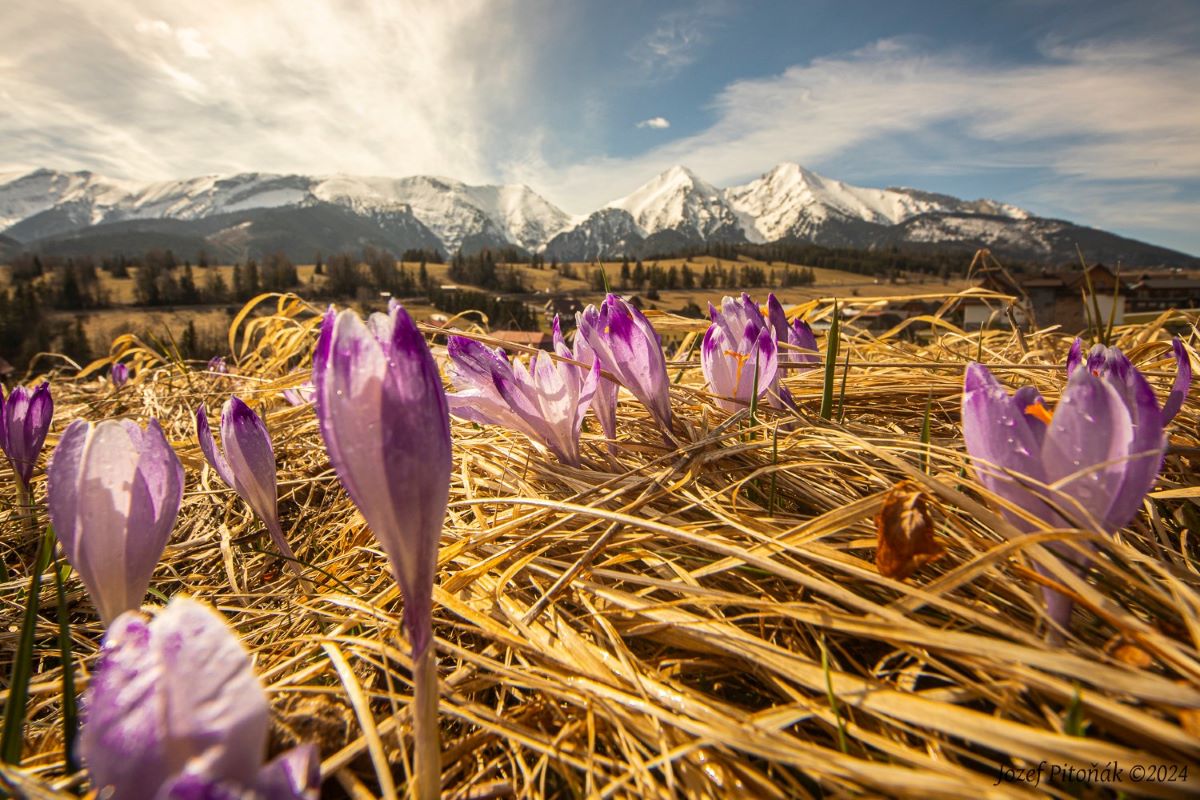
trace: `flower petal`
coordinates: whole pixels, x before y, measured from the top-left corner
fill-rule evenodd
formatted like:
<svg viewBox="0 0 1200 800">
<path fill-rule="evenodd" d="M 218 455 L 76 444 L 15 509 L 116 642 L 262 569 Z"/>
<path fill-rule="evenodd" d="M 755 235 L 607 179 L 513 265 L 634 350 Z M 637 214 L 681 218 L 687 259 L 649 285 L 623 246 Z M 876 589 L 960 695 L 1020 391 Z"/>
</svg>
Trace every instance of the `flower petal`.
<svg viewBox="0 0 1200 800">
<path fill-rule="evenodd" d="M 1130 466 L 1127 460 L 1133 436 L 1133 427 L 1130 413 L 1120 395 L 1109 381 L 1086 370 L 1077 369 L 1070 378 L 1048 427 L 1042 449 L 1042 455 L 1047 479 L 1064 499 L 1058 506 L 1078 524 L 1086 524 L 1089 518 L 1102 525 Z"/>
<path fill-rule="evenodd" d="M 1052 523 L 1057 517 L 1036 493 L 1035 487 L 1046 482 L 1040 459 L 1040 442 L 1027 415 L 1018 411 L 1007 391 L 998 383 L 985 366 L 972 362 L 966 369 L 962 407 L 963 438 L 977 474 L 988 489 L 1038 518 Z M 1010 521 L 1019 528 L 1028 530 L 1032 527 L 1021 518 L 1005 513 Z"/>
<path fill-rule="evenodd" d="M 99 790 L 111 787 L 113 798 L 152 797 L 169 775 L 167 729 L 158 695 L 159 682 L 164 679 L 162 667 L 152 652 L 150 626 L 137 612 L 122 614 L 109 628 L 88 688 L 82 699 L 84 723 L 79 736 L 80 754 L 88 770 L 93 788 Z"/>
<path fill-rule="evenodd" d="M 256 788 L 263 800 L 317 800 L 320 788 L 321 774 L 319 755 L 316 746 L 309 744 L 305 744 L 293 748 L 283 753 L 261 769 L 259 773 Z"/>
<path fill-rule="evenodd" d="M 1172 340 L 1172 345 L 1177 365 L 1177 372 L 1170 392 L 1162 408 L 1162 413 L 1164 424 L 1170 422 L 1180 410 L 1190 388 L 1192 377 L 1191 361 L 1188 352 L 1180 339 L 1177 337 Z"/>
<path fill-rule="evenodd" d="M 270 526 L 278 524 L 276 463 L 269 434 L 261 418 L 238 397 L 232 395 L 222 409 L 221 426 L 222 441 L 233 480 L 233 486 L 262 520 Z"/>
<path fill-rule="evenodd" d="M 232 470 L 227 460 L 217 447 L 208 420 L 205 406 L 202 402 L 196 409 L 196 430 L 200 448 L 206 460 L 226 485 L 233 488 L 235 484 Z"/>
<path fill-rule="evenodd" d="M 253 786 L 263 758 L 269 725 L 269 709 L 248 653 L 220 615 L 203 604 L 186 597 L 176 597 L 150 624 L 153 651 L 162 668 L 159 703 L 165 717 L 171 772 L 199 771 L 242 786 Z"/>
</svg>

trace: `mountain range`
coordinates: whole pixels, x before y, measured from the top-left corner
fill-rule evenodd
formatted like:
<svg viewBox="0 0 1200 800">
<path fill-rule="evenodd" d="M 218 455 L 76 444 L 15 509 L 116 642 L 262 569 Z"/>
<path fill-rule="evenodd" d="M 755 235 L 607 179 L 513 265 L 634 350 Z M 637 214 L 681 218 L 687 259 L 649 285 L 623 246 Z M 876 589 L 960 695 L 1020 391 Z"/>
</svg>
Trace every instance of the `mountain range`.
<svg viewBox="0 0 1200 800">
<path fill-rule="evenodd" d="M 36 171 L 0 174 L 0 258 L 24 250 L 60 255 L 138 253 L 150 247 L 170 248 L 189 257 L 202 249 L 221 260 L 260 256 L 281 249 L 296 261 L 309 261 L 317 254 L 375 246 L 397 251 L 420 248 L 471 254 L 485 248 L 510 247 L 564 261 L 653 256 L 711 242 L 745 243 L 806 242 L 832 247 L 973 250 L 985 246 L 1001 257 L 1045 263 L 1073 262 L 1078 245 L 1088 260 L 1136 266 L 1160 265 L 1200 266 L 1193 256 L 1061 220 L 1039 217 L 1016 206 L 985 199 L 970 201 L 910 188 L 867 189 L 824 177 L 793 163 L 783 163 L 745 185 L 717 188 L 683 166 L 672 167 L 629 194 L 583 217 L 569 215 L 524 185 L 470 185 L 449 178 L 425 176 L 399 178 L 250 173 L 141 184 L 111 179 L 89 172 Z"/>
</svg>

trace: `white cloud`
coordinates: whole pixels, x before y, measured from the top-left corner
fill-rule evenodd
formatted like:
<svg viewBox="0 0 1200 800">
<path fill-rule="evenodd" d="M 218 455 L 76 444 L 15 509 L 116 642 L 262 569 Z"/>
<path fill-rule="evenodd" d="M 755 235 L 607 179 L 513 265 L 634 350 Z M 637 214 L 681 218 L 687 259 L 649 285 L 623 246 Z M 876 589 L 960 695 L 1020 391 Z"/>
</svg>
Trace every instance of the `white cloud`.
<svg viewBox="0 0 1200 800">
<path fill-rule="evenodd" d="M 1194 49 L 1156 48 L 1146 41 L 1111 47 L 1055 45 L 1041 64 L 1012 66 L 985 63 L 969 53 L 923 51 L 897 40 L 886 40 L 858 52 L 814 60 L 771 77 L 733 82 L 719 92 L 710 106 L 715 122 L 699 133 L 669 141 L 632 158 L 595 158 L 548 173 L 543 184 L 550 197 L 582 210 L 621 196 L 671 164 L 684 163 L 719 185 L 742 180 L 787 159 L 818 167 L 834 160 L 872 159 L 877 152 L 897 153 L 913 172 L 912 183 L 919 186 L 922 164 L 942 174 L 977 171 L 982 164 L 998 167 L 1019 166 L 1045 170 L 1048 180 L 1107 181 L 1133 178 L 1172 181 L 1200 179 L 1200 57 Z M 949 125 L 963 138 L 950 152 L 914 153 L 904 144 L 927 135 L 940 138 Z"/>
<path fill-rule="evenodd" d="M 670 122 L 665 118 L 661 116 L 658 116 L 640 121 L 635 126 L 639 128 L 666 129 L 670 127 Z"/>
<path fill-rule="evenodd" d="M 665 80 L 675 77 L 682 69 L 695 61 L 699 51 L 710 42 L 710 30 L 729 9 L 725 0 L 706 0 L 680 10 L 670 11 L 660 16 L 654 28 L 629 50 L 629 58 L 639 66 L 644 78 L 652 81 Z"/>
<path fill-rule="evenodd" d="M 491 178 L 500 153 L 509 153 L 520 135 L 515 122 L 525 110 L 534 50 L 525 46 L 528 32 L 510 9 L 480 0 L 385 3 L 271 0 L 249 3 L 238 0 L 146 0 L 135 5 L 121 0 L 68 0 L 50 5 L 39 0 L 16 0 L 0 28 L 0 83 L 11 98 L 0 109 L 0 132 L 5 161 L 23 164 L 102 169 L 122 178 L 172 177 L 236 170 L 293 171 L 340 171 L 387 174 L 442 173 L 473 181 Z"/>
</svg>

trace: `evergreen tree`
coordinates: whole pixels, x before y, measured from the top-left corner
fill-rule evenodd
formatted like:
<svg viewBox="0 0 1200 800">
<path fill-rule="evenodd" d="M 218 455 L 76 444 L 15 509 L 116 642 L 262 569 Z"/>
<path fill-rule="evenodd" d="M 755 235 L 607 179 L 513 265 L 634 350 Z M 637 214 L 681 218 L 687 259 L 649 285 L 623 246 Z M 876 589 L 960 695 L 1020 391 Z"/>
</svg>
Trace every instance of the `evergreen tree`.
<svg viewBox="0 0 1200 800">
<path fill-rule="evenodd" d="M 183 274 L 180 280 L 179 285 L 180 302 L 184 304 L 193 305 L 199 303 L 201 299 L 200 294 L 195 282 L 194 277 L 193 270 L 190 264 L 186 264 L 184 268 Z"/>
</svg>

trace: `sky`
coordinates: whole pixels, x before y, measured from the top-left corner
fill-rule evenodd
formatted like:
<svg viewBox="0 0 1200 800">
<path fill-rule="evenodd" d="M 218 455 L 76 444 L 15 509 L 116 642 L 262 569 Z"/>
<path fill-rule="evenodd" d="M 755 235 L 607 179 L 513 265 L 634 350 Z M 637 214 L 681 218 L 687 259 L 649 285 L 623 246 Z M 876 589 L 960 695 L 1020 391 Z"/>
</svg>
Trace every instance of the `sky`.
<svg viewBox="0 0 1200 800">
<path fill-rule="evenodd" d="M 387 175 L 438 174 L 473 182 L 524 182 L 569 213 L 586 213 L 630 192 L 673 164 L 684 164 L 717 187 L 744 183 L 786 160 L 858 186 L 911 186 L 968 198 L 986 197 L 1200 255 L 1200 3 L 1193 0 L 932 2 L 668 0 L 125 0 L 8 0 L 0 29 L 0 172 L 46 167 L 141 181 L 245 171 Z"/>
</svg>

